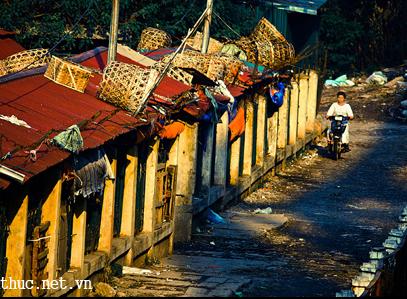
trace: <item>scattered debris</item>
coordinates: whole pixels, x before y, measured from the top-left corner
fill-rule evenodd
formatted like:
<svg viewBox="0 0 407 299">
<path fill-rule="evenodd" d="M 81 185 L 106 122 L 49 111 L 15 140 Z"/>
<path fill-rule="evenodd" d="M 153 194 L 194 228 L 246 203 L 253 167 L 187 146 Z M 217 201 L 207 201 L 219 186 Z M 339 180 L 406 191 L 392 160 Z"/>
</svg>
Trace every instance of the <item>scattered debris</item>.
<svg viewBox="0 0 407 299">
<path fill-rule="evenodd" d="M 153 271 L 152 271 L 148 269 L 144 269 L 140 268 L 132 267 L 123 266 L 122 273 L 124 275 L 128 274 L 131 275 L 139 275 L 154 274 Z M 158 275 L 161 273 L 159 272 L 154 273 L 157 275 Z"/>
<path fill-rule="evenodd" d="M 226 221 L 219 215 L 212 210 L 213 209 L 208 208 L 208 213 L 207 217 L 210 222 L 217 224 L 226 224 Z"/>
<path fill-rule="evenodd" d="M 259 208 L 253 211 L 255 212 L 252 213 L 257 214 L 272 214 L 272 209 L 273 208 L 269 207 L 264 209 L 259 209 Z"/>
<path fill-rule="evenodd" d="M 95 290 L 94 291 L 95 295 L 102 297 L 112 297 L 116 296 L 116 292 L 109 284 L 101 282 L 98 282 L 94 287 Z"/>
<path fill-rule="evenodd" d="M 380 71 L 376 71 L 366 79 L 366 81 L 368 84 L 372 84 L 383 85 L 386 83 L 387 83 L 387 77 Z"/>
<path fill-rule="evenodd" d="M 329 87 L 350 86 L 354 86 L 355 84 L 352 80 L 348 80 L 347 75 L 343 75 L 333 80 L 326 80 L 325 83 L 325 87 Z"/>
<path fill-rule="evenodd" d="M 21 126 L 28 128 L 33 128 L 29 125 L 23 120 L 18 119 L 15 115 L 9 116 L 4 115 L 0 114 L 0 119 L 3 120 L 4 120 L 16 125 Z"/>
</svg>

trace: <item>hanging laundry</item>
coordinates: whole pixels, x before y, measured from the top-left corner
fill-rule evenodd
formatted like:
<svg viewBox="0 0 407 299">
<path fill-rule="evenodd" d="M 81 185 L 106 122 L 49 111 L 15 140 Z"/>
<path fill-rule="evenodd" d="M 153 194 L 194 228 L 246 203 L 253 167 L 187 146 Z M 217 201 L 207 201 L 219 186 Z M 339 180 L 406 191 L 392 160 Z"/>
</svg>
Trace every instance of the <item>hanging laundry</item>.
<svg viewBox="0 0 407 299">
<path fill-rule="evenodd" d="M 97 193 L 102 194 L 103 192 L 106 178 L 111 179 L 115 179 L 115 177 L 111 167 L 109 159 L 103 149 L 86 152 L 74 157 L 74 171 L 75 173 L 74 190 L 75 197 L 80 195 L 86 198 Z"/>
<path fill-rule="evenodd" d="M 21 126 L 28 128 L 33 128 L 29 125 L 23 120 L 18 119 L 15 115 L 9 116 L 7 116 L 0 114 L 0 119 L 3 120 L 4 120 L 16 125 Z"/>
<path fill-rule="evenodd" d="M 75 153 L 79 152 L 79 150 L 83 148 L 83 139 L 81 135 L 79 127 L 77 125 L 73 125 L 53 138 L 53 142 L 54 142 L 61 147 L 71 152 Z"/>
<path fill-rule="evenodd" d="M 229 140 L 231 142 L 235 140 L 235 139 L 243 134 L 245 130 L 245 115 L 244 108 L 240 106 L 237 110 L 236 116 L 235 117 L 229 124 L 230 135 Z"/>
<path fill-rule="evenodd" d="M 182 122 L 176 121 L 174 121 L 174 122 L 168 125 L 164 126 L 162 130 L 158 133 L 161 139 L 174 139 L 178 136 L 184 131 L 185 127 L 185 126 Z"/>
</svg>

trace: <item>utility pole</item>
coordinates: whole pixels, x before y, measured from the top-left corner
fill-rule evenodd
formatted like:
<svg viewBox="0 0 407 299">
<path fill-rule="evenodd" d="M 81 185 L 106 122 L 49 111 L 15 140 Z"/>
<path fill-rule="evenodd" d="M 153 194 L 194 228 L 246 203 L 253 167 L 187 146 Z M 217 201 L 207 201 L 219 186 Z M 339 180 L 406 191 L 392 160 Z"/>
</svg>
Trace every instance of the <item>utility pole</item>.
<svg viewBox="0 0 407 299">
<path fill-rule="evenodd" d="M 214 0 L 207 0 L 207 14 L 204 23 L 203 37 L 202 44 L 201 53 L 206 54 L 208 49 L 210 38 L 210 26 L 212 17 L 213 1 Z"/>
<path fill-rule="evenodd" d="M 116 60 L 117 48 L 118 25 L 119 17 L 119 9 L 120 3 L 119 5 L 120 0 L 112 0 L 112 12 L 111 19 L 110 34 L 109 39 L 108 58 L 107 62 L 108 64 L 111 62 Z"/>
</svg>

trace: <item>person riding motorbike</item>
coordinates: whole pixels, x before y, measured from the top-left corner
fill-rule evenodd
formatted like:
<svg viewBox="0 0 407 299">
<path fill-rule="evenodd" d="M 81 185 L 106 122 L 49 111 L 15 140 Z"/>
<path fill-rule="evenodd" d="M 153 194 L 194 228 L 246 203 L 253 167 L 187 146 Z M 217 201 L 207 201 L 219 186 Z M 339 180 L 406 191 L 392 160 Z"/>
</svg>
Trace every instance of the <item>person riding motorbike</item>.
<svg viewBox="0 0 407 299">
<path fill-rule="evenodd" d="M 341 115 L 347 117 L 351 120 L 354 118 L 353 112 L 350 105 L 346 103 L 346 98 L 347 96 L 345 92 L 341 91 L 340 90 L 337 94 L 337 102 L 332 104 L 329 109 L 327 113 L 326 118 L 328 119 L 331 117 Z M 349 124 L 347 124 L 344 132 L 342 136 L 342 142 L 343 148 L 345 152 L 349 152 L 350 151 L 349 144 Z M 328 142 L 331 143 L 330 136 L 330 129 L 328 129 Z"/>
</svg>

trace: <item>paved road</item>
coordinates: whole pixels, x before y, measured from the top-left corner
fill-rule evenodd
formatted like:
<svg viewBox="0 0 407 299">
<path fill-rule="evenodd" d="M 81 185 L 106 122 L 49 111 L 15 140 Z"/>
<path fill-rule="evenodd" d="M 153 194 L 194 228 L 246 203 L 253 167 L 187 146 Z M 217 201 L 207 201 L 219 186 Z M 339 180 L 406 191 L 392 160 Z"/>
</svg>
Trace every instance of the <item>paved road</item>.
<svg viewBox="0 0 407 299">
<path fill-rule="evenodd" d="M 327 157 L 324 148 L 320 146 L 288 167 L 286 171 L 278 176 L 270 178 L 264 186 L 236 205 L 229 211 L 250 212 L 257 208 L 271 207 L 274 213 L 283 213 L 290 219 L 284 226 L 265 232 L 258 238 L 237 239 L 195 235 L 191 243 L 177 250 L 176 254 L 187 260 L 189 256 L 198 261 L 201 256 L 208 264 L 208 258 L 212 257 L 214 265 L 223 263 L 219 258 L 227 258 L 231 264 L 240 263 L 246 267 L 226 269 L 224 275 L 252 281 L 239 289 L 246 296 L 334 296 L 336 291 L 350 288 L 351 279 L 356 275 L 361 264 L 368 259 L 368 253 L 372 247 L 381 245 L 391 228 L 396 226 L 397 218 L 407 203 L 407 126 L 392 122 L 354 121 L 351 130 L 351 152 L 346 154 L 340 161 L 334 161 Z M 209 226 L 200 230 L 205 232 L 213 230 Z M 195 270 L 199 272 L 205 265 L 197 266 Z M 248 268 L 247 264 L 256 265 Z"/>
</svg>

